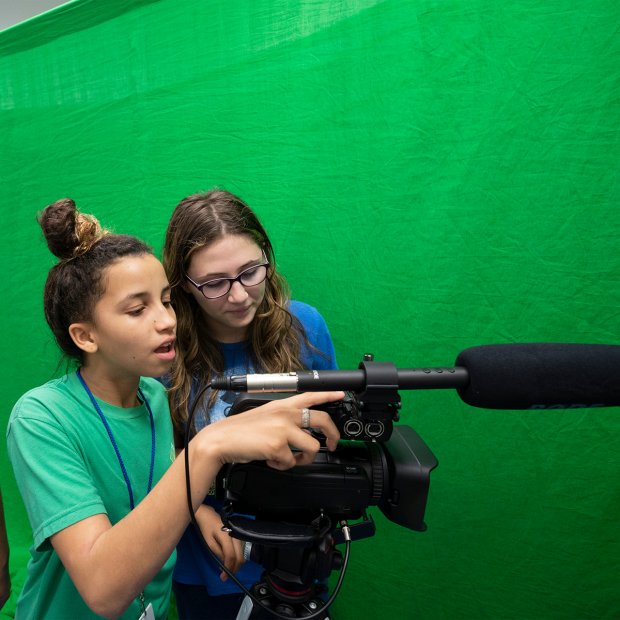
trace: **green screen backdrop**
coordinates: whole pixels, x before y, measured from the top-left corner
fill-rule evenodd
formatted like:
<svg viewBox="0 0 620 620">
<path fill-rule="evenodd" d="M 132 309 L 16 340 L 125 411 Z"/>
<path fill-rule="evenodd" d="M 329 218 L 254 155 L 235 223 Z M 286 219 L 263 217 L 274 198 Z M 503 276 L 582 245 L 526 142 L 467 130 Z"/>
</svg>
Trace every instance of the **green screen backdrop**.
<svg viewBox="0 0 620 620">
<path fill-rule="evenodd" d="M 53 258 L 41 240 L 34 213 L 65 196 L 118 232 L 140 235 L 159 251 L 170 213 L 183 196 L 218 185 L 240 195 L 258 211 L 275 245 L 277 260 L 296 298 L 318 307 L 330 327 L 341 368 L 355 368 L 366 351 L 402 367 L 453 365 L 459 350 L 479 344 L 522 342 L 574 342 L 620 344 L 619 174 L 620 148 L 620 6 L 616 0 L 237 0 L 137 0 L 113 1 L 79 0 L 0 33 L 0 250 L 4 299 L 0 312 L 5 352 L 0 411 L 3 427 L 18 396 L 52 376 L 59 357 L 42 315 L 42 288 Z M 570 619 L 620 618 L 620 411 L 616 409 L 529 412 L 480 410 L 463 405 L 454 391 L 403 392 L 402 422 L 414 426 L 441 462 L 432 477 L 424 534 L 391 525 L 375 508 L 376 537 L 352 544 L 350 568 L 333 612 L 336 620 Z M 14 591 L 0 618 L 11 617 L 25 576 L 31 532 L 4 448 L 0 452 Z"/>
</svg>

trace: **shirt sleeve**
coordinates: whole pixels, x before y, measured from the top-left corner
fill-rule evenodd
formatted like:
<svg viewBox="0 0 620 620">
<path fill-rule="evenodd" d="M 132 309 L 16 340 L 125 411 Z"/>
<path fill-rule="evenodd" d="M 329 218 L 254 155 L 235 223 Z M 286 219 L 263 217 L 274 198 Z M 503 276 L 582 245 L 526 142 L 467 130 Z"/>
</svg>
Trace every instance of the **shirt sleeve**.
<svg viewBox="0 0 620 620">
<path fill-rule="evenodd" d="M 71 440 L 60 423 L 51 414 L 45 415 L 45 406 L 35 398 L 27 396 L 17 404 L 7 432 L 8 455 L 12 464 L 18 487 L 24 502 L 32 529 L 35 549 L 39 548 L 50 536 L 71 525 L 96 514 L 107 513 L 102 500 L 94 485 L 86 464 L 78 448 Z"/>
</svg>

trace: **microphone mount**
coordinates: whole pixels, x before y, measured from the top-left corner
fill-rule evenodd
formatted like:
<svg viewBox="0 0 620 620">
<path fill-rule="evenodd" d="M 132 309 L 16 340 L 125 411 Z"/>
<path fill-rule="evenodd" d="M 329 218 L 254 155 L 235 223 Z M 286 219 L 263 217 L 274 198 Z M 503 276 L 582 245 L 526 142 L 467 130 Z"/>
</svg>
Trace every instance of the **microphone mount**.
<svg viewBox="0 0 620 620">
<path fill-rule="evenodd" d="M 398 372 L 393 362 L 374 362 L 373 354 L 365 354 L 364 359 L 358 366 L 365 372 L 366 380 L 365 390 L 356 392 L 354 396 L 357 406 L 357 419 L 370 418 L 378 420 L 399 422 L 399 411 L 401 407 L 401 400 L 398 390 Z"/>
</svg>

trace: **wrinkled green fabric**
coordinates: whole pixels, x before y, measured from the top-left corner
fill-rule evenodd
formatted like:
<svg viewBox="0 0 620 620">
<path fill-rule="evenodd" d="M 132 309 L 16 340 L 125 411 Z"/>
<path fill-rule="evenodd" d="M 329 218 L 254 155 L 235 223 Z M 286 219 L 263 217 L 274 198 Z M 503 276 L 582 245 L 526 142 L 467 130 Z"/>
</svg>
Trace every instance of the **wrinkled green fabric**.
<svg viewBox="0 0 620 620">
<path fill-rule="evenodd" d="M 183 196 L 218 185 L 238 194 L 257 210 L 274 242 L 278 262 L 296 297 L 318 308 L 329 324 L 341 368 L 355 368 L 366 351 L 402 367 L 452 364 L 460 349 L 479 344 L 515 342 L 582 342 L 620 344 L 620 260 L 619 251 L 620 71 L 619 4 L 614 0 L 507 0 L 498 4 L 482 0 L 244 0 L 237 2 L 186 0 L 111 2 L 78 0 L 0 34 L 0 242 L 5 300 L 1 312 L 7 350 L 0 414 L 5 423 L 18 396 L 51 377 L 59 357 L 42 315 L 41 291 L 52 260 L 33 215 L 56 198 L 69 197 L 115 230 L 143 237 L 159 250 L 171 210 Z M 451 391 L 403 393 L 402 422 L 414 425 L 441 462 L 432 477 L 425 533 L 410 532 L 389 523 L 375 508 L 376 537 L 352 544 L 350 567 L 334 609 L 337 620 L 384 618 L 408 620 L 619 618 L 618 578 L 620 570 L 620 415 L 617 409 L 533 412 L 499 412 L 469 408 Z M 1 481 L 12 549 L 11 564 L 16 590 L 23 584 L 30 530 L 3 448 Z M 16 595 L 0 616 L 10 618 Z"/>
</svg>

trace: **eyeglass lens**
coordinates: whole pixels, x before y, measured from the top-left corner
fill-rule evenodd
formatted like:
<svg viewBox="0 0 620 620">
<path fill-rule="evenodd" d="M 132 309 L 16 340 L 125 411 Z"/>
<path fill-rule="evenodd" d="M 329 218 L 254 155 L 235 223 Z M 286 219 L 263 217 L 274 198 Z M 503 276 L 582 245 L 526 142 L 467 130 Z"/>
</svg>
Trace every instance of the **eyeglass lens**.
<svg viewBox="0 0 620 620">
<path fill-rule="evenodd" d="M 229 291 L 232 286 L 232 279 L 219 279 L 205 283 L 201 288 L 203 295 L 207 298 L 216 298 L 225 295 Z M 254 286 L 259 284 L 265 280 L 267 272 L 267 266 L 260 265 L 249 269 L 245 271 L 238 276 L 239 281 L 245 286 Z"/>
</svg>

